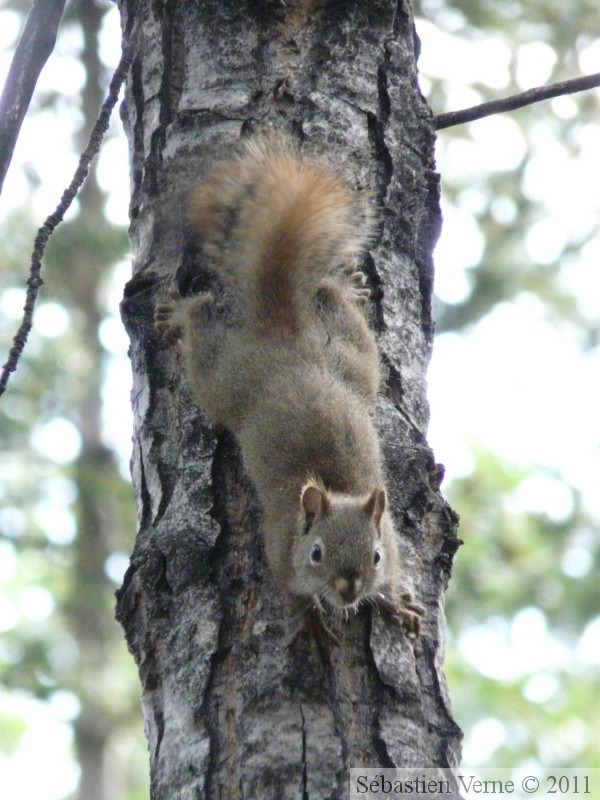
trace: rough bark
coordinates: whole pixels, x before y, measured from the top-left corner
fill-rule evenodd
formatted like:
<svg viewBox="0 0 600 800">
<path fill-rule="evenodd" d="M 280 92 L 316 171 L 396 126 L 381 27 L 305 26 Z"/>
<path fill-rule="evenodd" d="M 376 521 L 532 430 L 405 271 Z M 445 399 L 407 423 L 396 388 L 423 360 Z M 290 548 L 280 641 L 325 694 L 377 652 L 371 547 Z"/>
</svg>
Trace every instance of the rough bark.
<svg viewBox="0 0 600 800">
<path fill-rule="evenodd" d="M 456 519 L 439 492 L 440 472 L 425 439 L 428 416 L 425 376 L 432 342 L 432 250 L 439 226 L 438 182 L 433 163 L 434 129 L 431 114 L 417 88 L 414 33 L 410 5 L 392 0 L 320 2 L 153 2 L 137 17 L 135 0 L 121 0 L 125 37 L 137 36 L 137 52 L 130 75 L 123 114 L 130 142 L 132 170 L 131 234 L 135 275 L 126 288 L 122 314 L 130 336 L 134 373 L 133 402 L 136 419 L 132 468 L 140 526 L 129 570 L 118 596 L 118 614 L 140 672 L 150 757 L 152 798 L 342 798 L 348 795 L 348 769 L 353 766 L 447 766 L 458 762 L 460 733 L 451 716 L 442 665 L 444 644 L 443 596 L 457 544 Z M 392 506 L 407 564 L 406 585 L 428 609 L 421 637 L 414 644 L 395 626 L 367 608 L 347 623 L 341 646 L 333 648 L 330 663 L 322 664 L 303 638 L 286 648 L 288 610 L 267 569 L 260 534 L 260 512 L 234 442 L 226 432 L 212 428 L 188 394 L 177 352 L 158 343 L 151 324 L 155 299 L 176 269 L 194 289 L 193 255 L 185 225 L 186 194 L 206 168 L 207 161 L 250 126 L 268 123 L 294 131 L 307 149 L 340 164 L 373 189 L 380 207 L 379 237 L 365 265 L 374 296 L 375 317 L 387 379 L 375 412 L 384 445 Z"/>
</svg>

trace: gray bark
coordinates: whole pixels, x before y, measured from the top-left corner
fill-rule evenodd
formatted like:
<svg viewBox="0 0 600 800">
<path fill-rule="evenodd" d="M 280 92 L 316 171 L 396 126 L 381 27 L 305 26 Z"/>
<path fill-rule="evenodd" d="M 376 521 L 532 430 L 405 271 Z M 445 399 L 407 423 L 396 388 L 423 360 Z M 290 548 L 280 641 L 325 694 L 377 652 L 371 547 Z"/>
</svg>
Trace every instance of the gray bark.
<svg viewBox="0 0 600 800">
<path fill-rule="evenodd" d="M 434 332 L 431 319 L 432 251 L 439 227 L 438 182 L 433 163 L 434 131 L 431 114 L 417 88 L 413 24 L 409 3 L 390 0 L 319 2 L 154 2 L 137 17 L 135 0 L 121 0 L 125 38 L 138 37 L 123 113 L 130 143 L 132 170 L 131 234 L 135 275 L 126 288 L 122 314 L 131 337 L 136 425 L 132 466 L 140 526 L 130 567 L 118 596 L 118 616 L 140 671 L 153 798 L 345 798 L 348 793 L 348 769 L 353 766 L 447 766 L 458 762 L 460 733 L 452 718 L 442 666 L 444 643 L 443 597 L 457 544 L 456 519 L 439 492 L 441 470 L 427 445 L 426 371 Z M 391 503 L 406 564 L 406 586 L 428 610 L 419 641 L 406 640 L 400 628 L 367 608 L 346 624 L 342 645 L 333 648 L 329 663 L 322 663 L 303 637 L 286 648 L 289 612 L 267 569 L 260 534 L 260 510 L 231 435 L 211 427 L 188 393 L 177 352 L 160 344 L 152 329 L 155 299 L 176 270 L 194 290 L 193 254 L 185 224 L 185 197 L 213 157 L 249 127 L 267 123 L 293 131 L 308 149 L 341 166 L 373 189 L 380 207 L 380 235 L 365 265 L 374 296 L 374 312 L 387 381 L 375 411 L 386 458 Z"/>
</svg>

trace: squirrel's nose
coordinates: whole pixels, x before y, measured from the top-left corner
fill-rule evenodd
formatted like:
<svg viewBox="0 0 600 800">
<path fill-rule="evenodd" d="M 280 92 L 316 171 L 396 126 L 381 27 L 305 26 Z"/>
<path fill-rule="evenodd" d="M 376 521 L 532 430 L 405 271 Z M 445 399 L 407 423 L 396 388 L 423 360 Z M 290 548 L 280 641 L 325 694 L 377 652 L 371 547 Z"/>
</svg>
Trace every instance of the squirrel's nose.
<svg viewBox="0 0 600 800">
<path fill-rule="evenodd" d="M 359 595 L 360 590 L 362 586 L 362 580 L 357 576 L 350 576 L 346 577 L 339 577 L 335 582 L 335 589 L 346 605 L 354 603 Z"/>
</svg>

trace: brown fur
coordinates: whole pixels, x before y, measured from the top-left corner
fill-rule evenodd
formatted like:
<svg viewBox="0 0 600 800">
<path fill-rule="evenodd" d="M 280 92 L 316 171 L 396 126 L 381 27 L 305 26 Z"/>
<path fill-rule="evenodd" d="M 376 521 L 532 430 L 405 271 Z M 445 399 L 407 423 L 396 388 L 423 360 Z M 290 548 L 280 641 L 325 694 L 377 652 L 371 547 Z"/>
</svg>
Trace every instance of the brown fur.
<svg viewBox="0 0 600 800">
<path fill-rule="evenodd" d="M 226 425 L 239 440 L 246 467 L 256 486 L 263 506 L 266 553 L 274 577 L 300 607 L 321 609 L 321 601 L 337 609 L 354 608 L 365 598 L 384 603 L 400 614 L 413 634 L 418 630 L 419 609 L 398 595 L 399 561 L 396 537 L 387 506 L 379 443 L 368 410 L 379 386 L 379 364 L 376 343 L 362 310 L 367 294 L 361 274 L 354 269 L 339 270 L 339 261 L 352 258 L 369 237 L 369 227 L 363 199 L 353 194 L 339 176 L 317 164 L 304 162 L 284 139 L 258 139 L 246 143 L 235 157 L 215 169 L 194 193 L 190 216 L 200 232 L 205 259 L 231 291 L 242 322 L 233 327 L 217 314 L 211 294 L 157 306 L 156 327 L 172 341 L 181 333 L 186 351 L 189 385 L 211 418 Z"/>
</svg>

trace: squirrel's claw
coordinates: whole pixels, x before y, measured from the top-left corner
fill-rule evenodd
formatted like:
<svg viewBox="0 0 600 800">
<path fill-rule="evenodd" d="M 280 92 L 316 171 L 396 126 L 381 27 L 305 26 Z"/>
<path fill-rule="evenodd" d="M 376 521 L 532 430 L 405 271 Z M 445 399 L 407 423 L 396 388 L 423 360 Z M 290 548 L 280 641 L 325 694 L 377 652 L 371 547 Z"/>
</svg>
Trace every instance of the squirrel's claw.
<svg viewBox="0 0 600 800">
<path fill-rule="evenodd" d="M 173 344 L 182 338 L 183 334 L 183 325 L 181 319 L 178 318 L 178 303 L 173 299 L 168 299 L 163 302 L 158 303 L 155 309 L 154 318 L 154 326 L 156 331 L 160 337 L 170 344 Z"/>
<path fill-rule="evenodd" d="M 415 639 L 419 637 L 421 626 L 421 620 L 425 615 L 425 609 L 418 604 L 414 603 L 410 593 L 403 593 L 394 612 L 400 619 L 404 630 L 408 638 Z"/>
<path fill-rule="evenodd" d="M 410 639 L 415 639 L 419 637 L 421 628 L 421 621 L 425 614 L 425 609 L 420 605 L 414 602 L 411 593 L 403 593 L 399 598 L 395 599 L 387 597 L 377 601 L 377 607 L 381 607 L 393 617 L 399 619 L 406 636 Z"/>
<path fill-rule="evenodd" d="M 371 291 L 367 287 L 363 289 L 356 289 L 353 291 L 354 299 L 357 304 L 364 305 L 369 301 L 371 296 Z"/>
<path fill-rule="evenodd" d="M 352 266 L 344 268 L 343 272 L 348 281 L 349 287 L 355 302 L 360 305 L 365 305 L 369 300 L 371 296 L 371 291 L 366 284 L 366 278 L 363 272 Z"/>
</svg>

